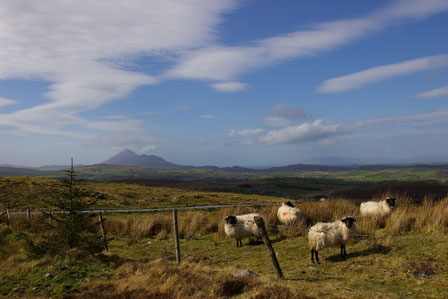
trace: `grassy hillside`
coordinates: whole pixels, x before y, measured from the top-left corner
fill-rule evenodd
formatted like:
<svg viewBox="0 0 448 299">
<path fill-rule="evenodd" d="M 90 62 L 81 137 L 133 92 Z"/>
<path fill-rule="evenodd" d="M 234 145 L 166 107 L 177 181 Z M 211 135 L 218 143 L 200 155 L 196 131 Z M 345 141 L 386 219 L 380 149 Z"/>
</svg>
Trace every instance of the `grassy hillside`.
<svg viewBox="0 0 448 299">
<path fill-rule="evenodd" d="M 180 181 L 143 179 L 125 180 L 110 182 L 83 182 L 81 187 L 89 193 L 86 199 L 99 208 L 146 208 L 197 205 L 216 204 L 230 204 L 250 202 L 281 202 L 285 198 L 303 200 L 321 199 L 321 197 L 344 198 L 358 200 L 375 198 L 387 192 L 391 193 L 406 194 L 415 202 L 421 202 L 425 196 L 436 199 L 445 197 L 448 193 L 448 184 L 433 181 L 421 182 L 389 182 L 373 183 L 346 181 L 339 179 L 317 178 L 273 178 L 271 179 L 247 180 L 223 183 L 199 183 Z M 33 177 L 0 177 L 0 209 L 5 209 L 9 203 L 13 209 L 23 209 L 29 207 L 36 210 L 49 206 L 48 202 L 60 198 L 60 181 L 56 179 Z"/>
<path fill-rule="evenodd" d="M 448 294 L 448 262 L 446 258 L 446 246 L 448 238 L 448 199 L 438 203 L 427 201 L 420 205 L 411 204 L 409 198 L 400 196 L 397 203 L 398 208 L 385 220 L 374 220 L 360 217 L 357 207 L 349 201 L 308 202 L 298 205 L 304 216 L 304 221 L 290 226 L 280 226 L 275 220 L 276 208 L 265 208 L 258 210 L 266 219 L 274 248 L 285 277 L 284 281 L 277 279 L 263 245 L 245 240 L 243 248 L 236 248 L 234 240 L 227 239 L 223 233 L 223 217 L 228 214 L 238 214 L 250 211 L 246 208 L 226 209 L 211 211 L 179 212 L 182 263 L 178 266 L 174 261 L 174 241 L 172 237 L 172 217 L 170 213 L 160 213 L 144 215 L 107 216 L 106 231 L 115 238 L 110 244 L 110 252 L 96 257 L 80 257 L 74 252 L 67 252 L 66 257 L 31 260 L 25 254 L 22 241 L 18 241 L 14 234 L 23 229 L 37 239 L 42 232 L 35 221 L 31 228 L 17 225 L 12 231 L 0 222 L 0 296 L 64 296 L 68 298 L 103 298 L 107 296 L 117 298 L 135 297 L 162 298 L 317 298 L 328 297 L 351 298 L 445 298 Z M 320 253 L 322 264 L 311 264 L 305 229 L 312 223 L 337 219 L 347 214 L 356 216 L 359 235 L 347 247 L 348 255 L 346 259 L 339 258 L 339 248 L 327 248 Z M 257 276 L 239 277 L 232 275 L 245 268 L 255 272 Z"/>
<path fill-rule="evenodd" d="M 211 192 L 197 191 L 188 191 L 174 188 L 150 187 L 133 184 L 110 183 L 100 182 L 83 182 L 80 186 L 90 194 L 85 199 L 90 201 L 98 208 L 146 208 L 203 205 L 222 204 L 274 202 L 280 202 L 284 199 L 278 197 Z M 55 179 L 28 177 L 0 177 L 0 208 L 5 209 L 9 203 L 13 209 L 23 209 L 27 207 L 34 209 L 40 209 L 49 206 L 48 201 L 59 199 L 61 192 L 61 184 L 59 180 Z"/>
<path fill-rule="evenodd" d="M 221 183 L 231 181 L 254 180 L 281 177 L 316 178 L 339 179 L 350 181 L 367 182 L 436 180 L 442 182 L 448 182 L 448 164 L 435 165 L 397 166 L 361 166 L 357 168 L 348 168 L 305 165 L 300 167 L 280 167 L 269 169 L 249 169 L 236 167 L 219 169 L 213 167 L 173 170 L 148 168 L 133 166 L 123 166 L 101 165 L 84 166 L 76 168 L 80 177 L 90 181 L 102 181 L 136 179 L 153 179 L 176 180 L 206 183 Z M 39 170 L 4 167 L 0 167 L 0 176 L 22 176 L 59 177 L 63 176 L 63 170 Z"/>
</svg>

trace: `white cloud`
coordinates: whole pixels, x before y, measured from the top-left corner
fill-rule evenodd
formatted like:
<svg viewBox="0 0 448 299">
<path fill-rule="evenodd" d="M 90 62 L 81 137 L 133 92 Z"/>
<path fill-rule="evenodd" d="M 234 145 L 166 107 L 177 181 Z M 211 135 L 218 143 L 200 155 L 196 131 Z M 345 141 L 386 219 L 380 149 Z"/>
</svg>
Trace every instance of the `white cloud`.
<svg viewBox="0 0 448 299">
<path fill-rule="evenodd" d="M 214 115 L 202 115 L 200 116 L 199 117 L 199 118 L 204 119 L 213 119 L 217 117 Z"/>
<path fill-rule="evenodd" d="M 237 132 L 237 130 L 236 129 L 233 129 L 228 133 L 228 137 L 233 137 Z"/>
<path fill-rule="evenodd" d="M 281 144 L 325 141 L 329 138 L 338 136 L 351 134 L 362 129 L 388 128 L 402 124 L 406 124 L 407 127 L 412 126 L 416 127 L 427 126 L 433 126 L 439 124 L 448 124 L 448 108 L 442 108 L 429 112 L 410 115 L 396 116 L 381 118 L 376 118 L 368 120 L 348 123 L 338 123 L 327 125 L 324 124 L 323 120 L 317 120 L 313 122 L 305 123 L 298 126 L 291 126 L 277 130 L 270 130 L 266 135 L 259 138 L 259 142 L 270 144 Z"/>
<path fill-rule="evenodd" d="M 446 67 L 448 67 L 448 54 L 441 55 L 429 56 L 393 64 L 378 66 L 358 72 L 330 79 L 326 80 L 315 90 L 320 93 L 335 93 L 355 89 L 391 78 L 405 75 L 423 71 Z"/>
<path fill-rule="evenodd" d="M 317 120 L 310 123 L 305 123 L 298 126 L 292 126 L 277 130 L 271 130 L 264 136 L 259 139 L 261 142 L 271 144 L 298 143 L 310 141 L 315 141 L 339 135 L 351 133 L 363 125 L 360 123 L 345 123 L 326 125 L 324 124 L 323 120 Z"/>
<path fill-rule="evenodd" d="M 423 92 L 413 95 L 413 97 L 418 98 L 432 98 L 437 97 L 448 96 L 448 85 L 445 85 L 445 86 L 427 91 Z"/>
<path fill-rule="evenodd" d="M 210 86 L 214 88 L 215 90 L 223 92 L 236 92 L 244 90 L 247 88 L 247 84 L 238 82 L 223 82 L 219 83 L 211 84 Z"/>
<path fill-rule="evenodd" d="M 105 128 L 109 122 L 88 124 L 87 120 L 80 118 L 79 112 L 91 110 L 111 101 L 123 98 L 142 85 L 155 84 L 160 80 L 153 75 L 127 70 L 127 64 L 142 56 L 170 58 L 192 49 L 210 44 L 215 38 L 215 27 L 221 20 L 222 14 L 236 7 L 236 1 L 222 0 L 212 1 L 204 0 L 178 1 L 174 0 L 160 1 L 134 0 L 124 1 L 118 0 L 96 1 L 80 0 L 49 2 L 38 2 L 31 0 L 4 0 L 0 12 L 0 79 L 31 79 L 49 82 L 48 102 L 26 109 L 0 115 L 0 125 L 13 127 L 14 131 L 85 138 L 107 139 L 105 135 L 82 132 L 88 127 Z M 123 136 L 121 140 L 127 139 L 135 143 L 145 142 L 148 140 L 136 140 L 145 135 L 140 133 Z M 142 132 L 140 124 L 134 123 L 131 132 Z M 115 137 L 119 134 L 115 127 L 110 127 L 111 134 Z M 66 126 L 75 126 L 75 132 Z"/>
<path fill-rule="evenodd" d="M 1 97 L 0 98 L 0 107 L 3 107 L 4 106 L 17 104 L 17 102 L 13 100 Z"/>
<path fill-rule="evenodd" d="M 320 23 L 313 26 L 308 30 L 303 30 L 268 38 L 257 40 L 245 45 L 237 46 L 214 45 L 201 48 L 195 51 L 188 52 L 181 56 L 178 64 L 166 72 L 165 76 L 169 78 L 184 78 L 201 80 L 232 81 L 240 75 L 249 71 L 266 67 L 285 60 L 313 55 L 339 47 L 376 32 L 383 30 L 397 21 L 406 20 L 418 20 L 436 14 L 448 11 L 448 2 L 441 0 L 400 0 L 361 18 L 344 19 L 339 21 Z"/>
</svg>

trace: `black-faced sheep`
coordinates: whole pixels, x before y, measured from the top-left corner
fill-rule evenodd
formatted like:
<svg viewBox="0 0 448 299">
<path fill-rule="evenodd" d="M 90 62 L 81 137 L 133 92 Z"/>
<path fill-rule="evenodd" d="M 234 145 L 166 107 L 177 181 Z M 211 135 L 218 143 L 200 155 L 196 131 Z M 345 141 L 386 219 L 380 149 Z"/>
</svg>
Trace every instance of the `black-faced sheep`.
<svg viewBox="0 0 448 299">
<path fill-rule="evenodd" d="M 356 233 L 356 227 L 354 223 L 356 220 L 352 217 L 347 216 L 335 222 L 329 223 L 318 223 L 311 227 L 308 234 L 309 244 L 311 251 L 311 260 L 314 264 L 314 255 L 318 264 L 320 264 L 318 252 L 324 248 L 329 247 L 333 247 L 340 246 L 341 252 L 341 256 L 344 257 L 347 255 L 345 245 L 350 238 L 352 234 Z"/>
<path fill-rule="evenodd" d="M 277 213 L 277 217 L 281 224 L 287 224 L 297 220 L 301 218 L 301 213 L 299 209 L 294 207 L 294 206 L 290 201 L 282 202 L 282 206 L 278 209 Z"/>
<path fill-rule="evenodd" d="M 360 208 L 360 212 L 362 216 L 376 216 L 383 217 L 391 213 L 395 207 L 395 200 L 397 199 L 393 198 L 390 197 L 386 199 L 378 202 L 374 201 L 370 201 L 361 203 Z"/>
<path fill-rule="evenodd" d="M 230 215 L 225 217 L 225 221 L 224 228 L 225 232 L 228 237 L 236 239 L 236 247 L 242 247 L 242 239 L 252 237 L 260 238 L 260 233 L 258 227 L 254 221 L 254 216 L 262 216 L 256 213 L 251 214 L 241 215 L 234 216 L 236 215 Z"/>
</svg>

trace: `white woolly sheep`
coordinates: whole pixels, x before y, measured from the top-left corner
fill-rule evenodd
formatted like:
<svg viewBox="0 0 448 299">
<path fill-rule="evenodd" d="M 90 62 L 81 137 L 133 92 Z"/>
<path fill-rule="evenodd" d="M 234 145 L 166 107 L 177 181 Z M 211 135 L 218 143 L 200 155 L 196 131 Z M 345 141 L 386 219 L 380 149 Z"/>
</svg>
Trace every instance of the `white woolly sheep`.
<svg viewBox="0 0 448 299">
<path fill-rule="evenodd" d="M 299 209 L 294 207 L 294 205 L 289 201 L 285 201 L 287 202 L 283 202 L 281 207 L 279 208 L 277 213 L 277 217 L 280 222 L 280 223 L 285 224 L 290 223 L 297 220 L 301 218 L 301 213 Z"/>
<path fill-rule="evenodd" d="M 254 218 L 257 216 L 259 216 L 263 218 L 264 219 L 262 215 L 258 213 L 251 213 L 247 214 L 239 215 L 234 216 L 236 217 L 238 222 L 242 223 L 249 220 L 252 221 L 254 221 Z"/>
<path fill-rule="evenodd" d="M 260 240 L 260 233 L 258 227 L 255 222 L 254 219 L 255 216 L 262 216 L 256 213 L 251 213 L 253 214 L 239 215 L 236 216 L 232 215 L 226 216 L 224 220 L 225 220 L 224 229 L 227 236 L 236 239 L 236 247 L 242 247 L 242 239 L 251 237 L 255 237 Z"/>
<path fill-rule="evenodd" d="M 308 234 L 309 244 L 311 251 L 311 260 L 314 264 L 314 255 L 318 264 L 320 264 L 318 253 L 321 250 L 327 247 L 333 247 L 340 246 L 341 252 L 341 256 L 343 257 L 347 256 L 345 245 L 350 238 L 352 234 L 356 232 L 356 227 L 354 223 L 356 220 L 352 217 L 347 216 L 337 221 L 330 223 L 318 223 L 311 227 Z"/>
<path fill-rule="evenodd" d="M 386 199 L 378 202 L 374 201 L 370 201 L 361 203 L 360 208 L 360 212 L 362 216 L 376 216 L 383 217 L 391 213 L 392 211 L 395 207 L 395 198 L 390 198 L 390 197 Z"/>
</svg>

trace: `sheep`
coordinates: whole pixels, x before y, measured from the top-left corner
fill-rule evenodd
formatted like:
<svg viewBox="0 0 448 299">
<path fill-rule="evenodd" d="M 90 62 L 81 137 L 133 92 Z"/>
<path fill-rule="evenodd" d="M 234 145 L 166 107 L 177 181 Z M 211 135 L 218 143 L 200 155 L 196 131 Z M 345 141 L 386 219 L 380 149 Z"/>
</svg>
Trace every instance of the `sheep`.
<svg viewBox="0 0 448 299">
<path fill-rule="evenodd" d="M 282 202 L 282 206 L 278 209 L 277 216 L 278 220 L 283 224 L 287 224 L 297 220 L 301 218 L 301 213 L 299 209 L 294 207 L 294 206 L 290 201 Z"/>
<path fill-rule="evenodd" d="M 347 254 L 345 246 L 346 242 L 350 239 L 351 235 L 356 232 L 356 227 L 354 223 L 356 220 L 350 216 L 346 216 L 340 220 L 330 223 L 318 223 L 311 227 L 308 234 L 309 244 L 311 252 L 311 260 L 314 264 L 314 255 L 318 264 L 320 264 L 318 253 L 321 250 L 327 247 L 333 247 L 340 246 L 341 252 L 341 257 L 346 257 Z"/>
<path fill-rule="evenodd" d="M 360 212 L 362 216 L 376 216 L 383 217 L 391 213 L 395 206 L 395 200 L 397 199 L 393 198 L 390 197 L 386 199 L 379 202 L 374 201 L 370 201 L 361 203 L 360 208 Z"/>
<path fill-rule="evenodd" d="M 254 218 L 257 216 L 259 216 L 263 218 L 264 219 L 262 215 L 258 213 L 251 213 L 247 214 L 239 215 L 234 216 L 236 217 L 238 222 L 242 223 L 249 220 L 252 221 L 254 221 Z"/>
<path fill-rule="evenodd" d="M 231 215 L 226 216 L 224 220 L 225 220 L 224 229 L 227 236 L 236 239 L 236 247 L 242 247 L 242 239 L 251 237 L 255 237 L 259 240 L 261 238 L 259 230 L 254 220 L 254 216 L 258 216 L 262 217 L 261 215 L 256 213 L 251 213 L 253 214 L 239 215 L 235 216 Z"/>
</svg>

